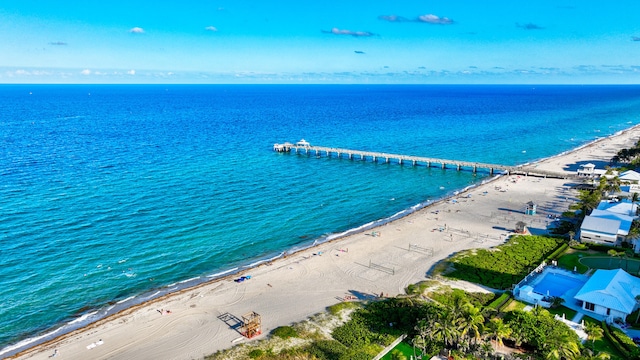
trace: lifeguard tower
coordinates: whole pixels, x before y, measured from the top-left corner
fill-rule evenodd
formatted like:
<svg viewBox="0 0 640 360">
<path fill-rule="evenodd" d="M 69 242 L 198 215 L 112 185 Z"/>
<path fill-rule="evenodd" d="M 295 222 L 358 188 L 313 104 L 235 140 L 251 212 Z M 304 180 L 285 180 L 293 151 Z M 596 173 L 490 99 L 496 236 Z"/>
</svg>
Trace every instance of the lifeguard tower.
<svg viewBox="0 0 640 360">
<path fill-rule="evenodd" d="M 242 322 L 241 331 L 242 335 L 250 339 L 256 336 L 261 334 L 261 317 L 257 312 L 252 311 L 247 313 L 242 316 Z"/>
<path fill-rule="evenodd" d="M 537 206 L 533 201 L 529 201 L 526 205 L 525 215 L 534 215 L 536 214 Z"/>
</svg>

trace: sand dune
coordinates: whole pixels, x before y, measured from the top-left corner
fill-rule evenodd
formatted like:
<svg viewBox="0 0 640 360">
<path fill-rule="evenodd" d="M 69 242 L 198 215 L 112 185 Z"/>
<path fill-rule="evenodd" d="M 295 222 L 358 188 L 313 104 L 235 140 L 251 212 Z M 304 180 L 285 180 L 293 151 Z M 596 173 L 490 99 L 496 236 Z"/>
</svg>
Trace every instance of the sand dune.
<svg viewBox="0 0 640 360">
<path fill-rule="evenodd" d="M 244 272 L 252 278 L 241 283 L 225 278 L 155 300 L 125 311 L 17 355 L 17 359 L 47 359 L 57 350 L 57 359 L 187 359 L 198 358 L 249 340 L 243 339 L 236 329 L 238 319 L 250 310 L 262 314 L 263 335 L 279 326 L 302 320 L 349 296 L 363 298 L 386 294 L 392 296 L 402 293 L 406 285 L 421 281 L 437 262 L 463 249 L 495 246 L 501 243 L 512 231 L 516 222 L 522 220 L 528 223 L 533 232 L 543 232 L 549 220 L 547 214 L 561 214 L 575 199 L 574 180 L 503 176 L 495 180 L 375 229 L 379 236 L 372 236 L 371 230 L 317 246 Z M 569 171 L 586 162 L 606 163 L 620 148 L 632 146 L 640 136 L 640 128 L 636 127 L 616 136 L 604 139 L 570 153 L 548 159 L 538 164 L 540 168 L 556 171 Z M 530 201 L 537 203 L 540 215 L 526 217 L 522 212 L 525 204 Z M 103 344 L 87 348 L 101 340 Z"/>
</svg>

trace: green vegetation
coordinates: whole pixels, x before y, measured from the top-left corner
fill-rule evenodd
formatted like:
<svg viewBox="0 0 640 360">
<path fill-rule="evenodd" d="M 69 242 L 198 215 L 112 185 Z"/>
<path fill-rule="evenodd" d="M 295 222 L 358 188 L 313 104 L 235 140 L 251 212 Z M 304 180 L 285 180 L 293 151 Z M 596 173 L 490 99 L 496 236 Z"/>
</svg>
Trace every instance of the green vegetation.
<svg viewBox="0 0 640 360">
<path fill-rule="evenodd" d="M 428 288 L 433 286 L 438 283 L 437 282 L 432 280 L 426 280 L 428 281 L 423 281 L 416 284 L 409 284 L 405 290 L 406 294 L 411 295 L 422 295 L 425 291 Z"/>
<path fill-rule="evenodd" d="M 640 350 L 633 340 L 626 335 L 623 331 L 616 327 L 608 326 L 608 332 L 612 338 L 612 342 L 619 344 L 622 349 L 618 348 L 626 357 L 635 359 L 640 358 Z M 607 330 L 604 331 L 607 332 Z"/>
<path fill-rule="evenodd" d="M 640 164 L 640 140 L 632 147 L 627 149 L 627 148 L 620 149 L 615 156 L 612 157 L 611 162 L 616 163 L 621 163 L 630 165 L 632 167 L 638 167 Z"/>
<path fill-rule="evenodd" d="M 298 334 L 296 330 L 290 326 L 282 326 L 276 328 L 272 331 L 272 335 L 278 337 L 282 339 L 286 339 L 294 337 L 298 337 Z"/>
<path fill-rule="evenodd" d="M 517 283 L 534 268 L 563 244 L 563 240 L 558 238 L 542 236 L 515 236 L 506 243 L 495 248 L 487 250 L 481 249 L 461 252 L 452 258 L 451 262 L 454 266 L 455 270 L 446 276 L 476 283 L 498 289 L 506 289 Z"/>
<path fill-rule="evenodd" d="M 619 339 L 621 338 L 628 337 L 618 329 L 614 327 L 610 327 L 602 320 L 601 327 L 603 328 L 605 336 L 609 341 L 623 357 L 631 359 L 637 359 L 640 355 L 637 346 L 631 341 L 633 348 L 628 348 L 626 344 Z"/>
<path fill-rule="evenodd" d="M 562 256 L 557 259 L 558 266 L 573 271 L 575 268 L 578 272 L 583 274 L 590 269 L 585 265 L 580 262 L 580 259 L 585 256 L 589 256 L 590 254 L 580 251 L 569 251 Z"/>
<path fill-rule="evenodd" d="M 403 341 L 398 344 L 395 348 L 380 359 L 385 360 L 391 360 L 402 359 L 399 355 L 394 354 L 396 351 L 401 354 L 406 358 L 404 359 L 410 359 L 414 354 L 414 350 L 413 346 Z"/>
<path fill-rule="evenodd" d="M 344 310 L 351 309 L 355 309 L 361 307 L 360 303 L 354 302 L 340 302 L 327 308 L 330 314 L 335 315 L 333 316 L 337 315 Z"/>
<path fill-rule="evenodd" d="M 552 314 L 562 317 L 564 313 L 564 315 L 566 319 L 571 320 L 577 313 L 575 310 L 568 308 L 565 306 L 560 306 L 556 308 L 547 309 Z"/>
<path fill-rule="evenodd" d="M 260 349 L 254 349 L 249 352 L 248 355 L 251 359 L 257 359 L 263 356 L 264 355 L 264 351 Z"/>
<path fill-rule="evenodd" d="M 539 307 L 524 312 L 526 304 L 513 299 L 508 291 L 498 296 L 491 293 L 471 293 L 441 285 L 434 280 L 406 287 L 408 295 L 365 303 L 355 302 L 342 302 L 329 308 L 327 313 L 316 315 L 312 321 L 277 328 L 271 334 L 271 339 L 255 342 L 239 347 L 238 353 L 222 353 L 211 355 L 205 359 L 245 359 L 270 360 L 281 359 L 336 360 L 371 359 L 401 335 L 406 334 L 405 343 L 387 354 L 384 359 L 407 359 L 415 353 L 427 358 L 444 351 L 450 354 L 456 359 L 490 359 L 505 346 L 515 346 L 526 353 L 519 357 L 535 360 L 549 359 L 572 360 L 603 358 L 618 359 L 640 357 L 630 339 L 614 328 L 608 328 L 589 318 L 585 318 L 589 340 L 585 345 L 581 344 L 575 333 L 564 324 L 554 319 L 553 314 L 565 314 L 565 318 L 572 318 L 576 312 L 563 306 L 549 311 Z M 569 251 L 557 260 L 564 267 L 580 266 L 579 259 L 595 253 L 572 250 L 559 238 L 534 236 L 519 236 L 496 249 L 468 252 L 454 259 L 455 272 L 473 274 L 487 272 L 501 283 L 511 285 L 544 259 Z M 323 324 L 333 324 L 328 329 L 320 325 L 322 316 L 329 319 Z"/>
<path fill-rule="evenodd" d="M 491 302 L 487 307 L 488 308 L 493 310 L 498 311 L 507 304 L 507 303 L 511 298 L 511 293 L 507 292 L 504 292 L 503 294 Z"/>
</svg>

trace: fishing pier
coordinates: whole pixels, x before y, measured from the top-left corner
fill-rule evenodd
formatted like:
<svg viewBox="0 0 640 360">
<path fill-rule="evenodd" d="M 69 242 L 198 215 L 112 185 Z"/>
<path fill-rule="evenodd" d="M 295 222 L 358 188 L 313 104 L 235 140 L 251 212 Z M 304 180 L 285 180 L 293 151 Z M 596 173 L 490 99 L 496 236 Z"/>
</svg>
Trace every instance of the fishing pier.
<svg viewBox="0 0 640 360">
<path fill-rule="evenodd" d="M 280 144 L 274 144 L 273 150 L 282 153 L 292 153 L 310 156 L 310 155 L 350 159 L 350 160 L 371 161 L 375 163 L 393 163 L 401 165 L 422 166 L 429 168 L 434 167 L 443 169 L 455 169 L 459 171 L 465 170 L 474 172 L 483 171 L 493 174 L 497 172 L 501 173 L 540 177 L 561 178 L 570 178 L 574 176 L 570 173 L 552 172 L 525 166 L 509 166 L 494 164 L 424 157 L 376 152 L 355 150 L 340 148 L 317 146 L 313 146 L 303 139 L 295 144 L 287 142 Z"/>
</svg>

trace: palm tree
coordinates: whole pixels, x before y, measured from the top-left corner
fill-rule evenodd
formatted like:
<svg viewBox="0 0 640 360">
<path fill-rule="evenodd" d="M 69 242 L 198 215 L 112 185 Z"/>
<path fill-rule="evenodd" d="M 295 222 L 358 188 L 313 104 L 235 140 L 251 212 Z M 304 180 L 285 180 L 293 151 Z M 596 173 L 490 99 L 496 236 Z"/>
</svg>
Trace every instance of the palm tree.
<svg viewBox="0 0 640 360">
<path fill-rule="evenodd" d="M 569 340 L 565 341 L 561 341 L 547 354 L 546 359 L 549 360 L 560 360 L 564 359 L 569 360 L 575 360 L 579 359 L 580 353 L 579 347 L 577 343 Z"/>
<path fill-rule="evenodd" d="M 512 329 L 506 324 L 505 324 L 501 318 L 492 318 L 489 323 L 489 336 L 494 338 L 496 342 L 496 347 L 503 347 L 503 339 L 507 338 L 512 334 Z"/>
<path fill-rule="evenodd" d="M 415 328 L 417 332 L 416 336 L 413 338 L 412 343 L 414 347 L 414 356 L 415 354 L 415 347 L 418 347 L 421 351 L 422 354 L 426 353 L 426 348 L 429 342 L 427 339 L 434 342 L 434 316 L 430 316 L 425 319 L 419 320 Z"/>
<path fill-rule="evenodd" d="M 476 307 L 469 303 L 467 303 L 464 310 L 459 319 L 459 324 L 458 329 L 460 332 L 461 339 L 467 336 L 473 339 L 473 343 L 477 343 L 480 338 L 483 322 L 484 324 L 484 317 L 482 314 L 480 309 Z"/>
<path fill-rule="evenodd" d="M 578 197 L 580 205 L 582 212 L 582 216 L 590 214 L 593 209 L 597 208 L 600 202 L 602 196 L 600 191 L 580 190 Z"/>
<path fill-rule="evenodd" d="M 601 352 L 596 355 L 591 350 L 587 349 L 585 349 L 581 355 L 576 359 L 579 360 L 610 360 L 610 356 L 609 354 L 605 352 Z"/>
<path fill-rule="evenodd" d="M 603 328 L 596 324 L 591 322 L 587 322 L 585 326 L 585 331 L 588 337 L 588 339 L 592 340 L 592 349 L 595 350 L 595 341 L 601 339 L 603 336 L 604 332 Z"/>
<path fill-rule="evenodd" d="M 459 338 L 459 333 L 456 326 L 457 318 L 456 319 L 454 312 L 449 309 L 444 309 L 438 318 L 433 324 L 433 334 L 434 338 L 443 342 L 446 347 L 450 347 L 454 344 L 456 339 Z"/>
<path fill-rule="evenodd" d="M 604 189 L 607 193 L 611 193 L 620 192 L 620 186 L 621 182 L 618 176 L 616 176 L 611 179 L 607 181 Z"/>
</svg>

